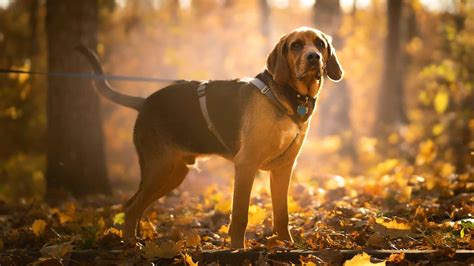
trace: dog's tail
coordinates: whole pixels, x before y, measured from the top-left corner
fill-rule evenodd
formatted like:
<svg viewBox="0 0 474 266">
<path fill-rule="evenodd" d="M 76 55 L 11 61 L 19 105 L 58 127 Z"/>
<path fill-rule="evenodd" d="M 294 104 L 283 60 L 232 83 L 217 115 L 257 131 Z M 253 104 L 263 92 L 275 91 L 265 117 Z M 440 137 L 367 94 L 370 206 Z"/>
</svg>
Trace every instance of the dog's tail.
<svg viewBox="0 0 474 266">
<path fill-rule="evenodd" d="M 113 89 L 105 78 L 103 79 L 94 79 L 94 84 L 96 88 L 103 96 L 112 101 L 116 103 L 139 111 L 146 99 L 139 97 L 131 96 L 120 93 Z M 100 63 L 97 55 L 90 49 L 81 45 L 77 47 L 76 46 L 76 50 L 86 57 L 96 75 L 104 75 L 104 73 Z"/>
</svg>

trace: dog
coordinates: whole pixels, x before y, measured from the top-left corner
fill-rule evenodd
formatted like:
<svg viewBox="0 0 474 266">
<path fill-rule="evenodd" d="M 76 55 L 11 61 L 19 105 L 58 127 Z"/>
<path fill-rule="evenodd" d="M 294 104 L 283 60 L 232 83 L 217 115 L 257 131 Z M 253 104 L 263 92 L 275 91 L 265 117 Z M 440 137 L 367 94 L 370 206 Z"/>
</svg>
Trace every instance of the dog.
<svg viewBox="0 0 474 266">
<path fill-rule="evenodd" d="M 269 171 L 273 212 L 273 229 L 279 240 L 293 241 L 287 225 L 289 221 L 287 200 L 290 180 L 300 150 L 305 140 L 316 103 L 325 76 L 336 82 L 341 80 L 344 73 L 329 36 L 318 30 L 307 27 L 301 27 L 281 37 L 267 58 L 266 69 L 253 80 L 220 80 L 204 82 L 180 80 L 154 93 L 147 98 L 135 97 L 119 93 L 110 86 L 105 79 L 95 80 L 94 85 L 103 96 L 116 103 L 138 111 L 133 137 L 139 159 L 141 181 L 138 190 L 124 206 L 125 217 L 124 239 L 137 237 L 138 223 L 147 207 L 181 184 L 197 157 L 214 154 L 232 160 L 235 166 L 235 175 L 230 228 L 231 248 L 244 248 L 250 196 L 255 174 L 260 170 Z M 85 55 L 97 75 L 104 75 L 96 54 L 87 49 L 80 48 L 80 52 Z"/>
</svg>

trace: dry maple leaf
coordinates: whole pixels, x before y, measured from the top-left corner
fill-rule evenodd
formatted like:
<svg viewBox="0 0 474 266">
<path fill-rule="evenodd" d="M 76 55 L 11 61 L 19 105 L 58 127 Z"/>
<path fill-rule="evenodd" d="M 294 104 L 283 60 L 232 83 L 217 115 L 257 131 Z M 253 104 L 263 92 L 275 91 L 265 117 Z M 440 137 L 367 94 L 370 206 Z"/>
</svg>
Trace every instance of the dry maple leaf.
<svg viewBox="0 0 474 266">
<path fill-rule="evenodd" d="M 364 253 L 354 256 L 351 260 L 347 260 L 344 264 L 344 266 L 357 266 L 374 265 L 378 265 L 383 266 L 381 265 L 386 265 L 385 261 L 378 263 L 372 263 L 370 260 L 370 255 L 369 255 L 364 252 Z"/>
<path fill-rule="evenodd" d="M 276 235 L 275 235 L 268 238 L 266 239 L 268 240 L 265 246 L 268 250 L 270 250 L 281 247 L 285 247 L 285 242 L 280 240 L 278 240 Z"/>
<path fill-rule="evenodd" d="M 145 244 L 142 249 L 142 253 L 144 258 L 150 261 L 156 258 L 168 258 L 168 259 L 176 257 L 179 253 L 182 247 L 183 247 L 184 241 L 182 241 L 174 242 L 169 240 L 164 242 L 159 245 L 157 243 L 150 241 L 145 242 Z"/>
</svg>

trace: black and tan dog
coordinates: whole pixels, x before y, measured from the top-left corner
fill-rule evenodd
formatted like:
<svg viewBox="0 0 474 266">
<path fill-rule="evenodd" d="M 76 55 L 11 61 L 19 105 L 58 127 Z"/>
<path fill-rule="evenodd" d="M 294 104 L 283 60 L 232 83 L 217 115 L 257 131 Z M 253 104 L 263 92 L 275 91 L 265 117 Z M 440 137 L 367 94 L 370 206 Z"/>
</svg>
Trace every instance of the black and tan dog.
<svg viewBox="0 0 474 266">
<path fill-rule="evenodd" d="M 213 154 L 221 155 L 235 163 L 235 178 L 230 229 L 231 248 L 244 248 L 244 236 L 248 218 L 249 201 L 255 174 L 260 170 L 270 171 L 270 177 L 274 230 L 279 239 L 292 241 L 292 238 L 288 230 L 288 216 L 287 197 L 289 184 L 296 160 L 309 128 L 309 123 L 325 74 L 332 80 L 339 81 L 344 75 L 329 36 L 315 29 L 303 27 L 283 36 L 268 57 L 265 71 L 257 76 L 269 88 L 272 98 L 265 95 L 250 82 L 244 80 L 210 81 L 206 84 L 207 110 L 216 130 L 220 134 L 222 142 L 209 129 L 202 112 L 197 93 L 197 89 L 201 83 L 197 81 L 179 81 L 158 91 L 145 99 L 121 94 L 113 90 L 106 81 L 96 81 L 95 85 L 100 93 L 115 103 L 135 109 L 139 112 L 134 129 L 134 142 L 138 153 L 142 176 L 139 189 L 125 206 L 125 219 L 124 238 L 136 237 L 138 222 L 146 208 L 152 203 L 180 185 L 189 171 L 188 166 L 194 164 L 197 157 Z M 96 74 L 103 73 L 96 56 L 87 49 L 79 49 L 90 61 Z"/>
</svg>

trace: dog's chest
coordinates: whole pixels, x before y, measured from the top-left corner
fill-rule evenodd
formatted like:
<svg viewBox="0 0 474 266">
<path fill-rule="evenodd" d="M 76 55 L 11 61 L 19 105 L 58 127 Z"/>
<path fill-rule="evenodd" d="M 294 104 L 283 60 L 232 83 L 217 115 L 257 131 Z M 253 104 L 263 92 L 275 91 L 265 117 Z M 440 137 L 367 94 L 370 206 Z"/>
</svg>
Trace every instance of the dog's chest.
<svg viewBox="0 0 474 266">
<path fill-rule="evenodd" d="M 295 123 L 288 119 L 288 121 L 284 120 L 278 122 L 278 130 L 273 130 L 270 134 L 274 135 L 271 138 L 275 140 L 275 146 L 270 148 L 271 151 L 268 155 L 263 167 L 269 169 L 275 168 L 285 164 L 292 163 L 298 155 L 305 138 L 306 134 L 307 126 L 303 124 L 303 128 L 298 127 Z"/>
</svg>

